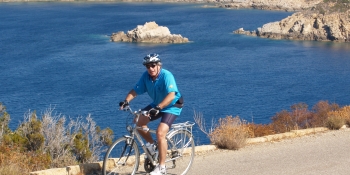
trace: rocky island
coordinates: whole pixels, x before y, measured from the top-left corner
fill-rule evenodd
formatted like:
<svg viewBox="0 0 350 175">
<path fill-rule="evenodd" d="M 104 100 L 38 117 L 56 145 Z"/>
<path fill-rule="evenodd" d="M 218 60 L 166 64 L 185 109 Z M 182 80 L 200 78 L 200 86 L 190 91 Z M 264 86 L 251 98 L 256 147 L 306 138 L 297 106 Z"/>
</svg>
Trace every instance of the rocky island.
<svg viewBox="0 0 350 175">
<path fill-rule="evenodd" d="M 111 35 L 111 41 L 116 42 L 134 42 L 155 43 L 185 43 L 189 42 L 188 38 L 182 36 L 178 34 L 171 34 L 171 33 L 168 28 L 163 26 L 159 26 L 154 21 L 152 22 L 147 22 L 142 26 L 143 25 L 138 25 L 137 27 L 132 30 L 128 31 L 126 34 L 122 31 L 120 31 Z"/>
<path fill-rule="evenodd" d="M 279 39 L 302 40 L 327 41 L 346 42 L 350 42 L 350 33 L 349 2 L 345 3 L 343 1 L 329 0 L 324 0 L 328 2 L 323 2 L 316 5 L 310 9 L 297 12 L 290 16 L 280 21 L 268 23 L 260 27 L 253 31 L 246 31 L 241 27 L 233 32 L 237 34 L 242 34 L 267 38 Z"/>
</svg>

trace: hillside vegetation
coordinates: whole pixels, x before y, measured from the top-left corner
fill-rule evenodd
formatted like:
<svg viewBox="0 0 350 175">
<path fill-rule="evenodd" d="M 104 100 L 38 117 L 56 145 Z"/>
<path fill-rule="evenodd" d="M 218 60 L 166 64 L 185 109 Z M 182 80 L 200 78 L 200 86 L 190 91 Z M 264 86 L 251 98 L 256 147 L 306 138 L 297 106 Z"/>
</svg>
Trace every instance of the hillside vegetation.
<svg viewBox="0 0 350 175">
<path fill-rule="evenodd" d="M 92 119 L 89 115 L 84 120 L 81 116 L 75 120 L 71 119 L 67 121 L 65 116 L 53 114 L 53 109 L 49 109 L 39 118 L 35 111 L 26 113 L 23 121 L 16 130 L 12 131 L 8 126 L 10 120 L 10 116 L 6 111 L 6 107 L 0 103 L 0 175 L 8 175 L 29 174 L 29 172 L 46 169 L 61 167 L 83 163 L 95 162 L 99 160 L 99 157 L 106 147 L 112 143 L 112 139 L 113 131 L 108 128 L 101 130 Z"/>
<path fill-rule="evenodd" d="M 264 136 L 289 132 L 293 130 L 321 127 L 326 127 L 332 130 L 337 130 L 346 125 L 350 126 L 350 106 L 339 107 L 339 105 L 335 103 L 331 104 L 326 101 L 320 101 L 309 110 L 308 105 L 304 103 L 300 103 L 292 105 L 290 110 L 282 110 L 271 117 L 271 123 L 267 124 L 257 124 L 253 122 L 250 123 L 242 119 L 238 116 L 235 117 L 229 116 L 225 118 L 220 118 L 218 122 L 213 124 L 210 130 L 207 130 L 204 118 L 200 113 L 195 114 L 194 118 L 196 122 L 200 127 L 200 128 L 210 139 L 212 143 L 223 149 L 233 149 L 235 150 L 244 147 L 248 138 L 260 137 Z"/>
<path fill-rule="evenodd" d="M 99 157 L 112 142 L 113 138 L 113 131 L 108 128 L 101 130 L 92 119 L 89 115 L 84 120 L 81 116 L 75 120 L 71 119 L 67 122 L 65 115 L 53 115 L 53 109 L 49 109 L 39 118 L 35 111 L 26 113 L 24 120 L 16 130 L 12 131 L 8 126 L 10 120 L 10 116 L 6 111 L 6 107 L 0 103 L 0 175 L 7 175 L 28 174 L 29 172 L 53 168 L 58 168 L 67 166 L 99 161 Z M 261 124 L 249 123 L 238 116 L 235 117 L 229 116 L 222 118 L 208 132 L 205 128 L 205 122 L 203 118 L 200 114 L 195 114 L 194 118 L 199 125 L 201 130 L 207 134 L 211 142 L 220 148 L 229 149 L 238 149 L 244 146 L 248 138 L 259 137 L 274 134 L 282 133 L 300 129 L 319 127 L 327 127 L 330 129 L 339 129 L 345 124 L 350 125 L 350 106 L 339 107 L 336 103 L 331 104 L 326 101 L 319 101 L 310 111 L 306 103 L 300 103 L 292 105 L 290 110 L 284 110 L 271 117 L 272 122 L 269 124 Z"/>
</svg>

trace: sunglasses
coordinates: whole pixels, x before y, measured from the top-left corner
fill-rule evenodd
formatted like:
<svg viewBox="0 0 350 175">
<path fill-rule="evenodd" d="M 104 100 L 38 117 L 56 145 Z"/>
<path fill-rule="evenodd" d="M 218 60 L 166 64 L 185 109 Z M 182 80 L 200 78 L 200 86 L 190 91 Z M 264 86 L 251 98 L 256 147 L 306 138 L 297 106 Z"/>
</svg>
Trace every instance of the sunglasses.
<svg viewBox="0 0 350 175">
<path fill-rule="evenodd" d="M 153 68 L 155 68 L 156 64 L 152 64 L 150 65 L 146 65 L 147 70 L 148 69 Z"/>
</svg>

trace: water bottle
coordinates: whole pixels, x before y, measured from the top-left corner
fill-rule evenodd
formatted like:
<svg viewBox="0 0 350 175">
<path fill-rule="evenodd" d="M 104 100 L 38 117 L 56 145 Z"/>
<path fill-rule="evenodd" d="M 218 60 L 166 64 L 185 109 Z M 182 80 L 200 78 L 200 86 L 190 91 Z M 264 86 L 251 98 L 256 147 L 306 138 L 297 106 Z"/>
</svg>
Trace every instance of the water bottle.
<svg viewBox="0 0 350 175">
<path fill-rule="evenodd" d="M 149 144 L 151 143 L 147 142 L 146 145 L 147 150 L 149 151 L 150 155 L 154 155 L 155 153 L 155 145 L 153 144 Z"/>
</svg>

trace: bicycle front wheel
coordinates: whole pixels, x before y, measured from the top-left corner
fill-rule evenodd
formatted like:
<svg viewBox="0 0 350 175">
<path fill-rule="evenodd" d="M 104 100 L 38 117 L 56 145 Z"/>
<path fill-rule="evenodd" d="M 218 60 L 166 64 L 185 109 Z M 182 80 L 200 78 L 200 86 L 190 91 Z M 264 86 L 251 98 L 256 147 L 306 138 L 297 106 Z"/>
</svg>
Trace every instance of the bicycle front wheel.
<svg viewBox="0 0 350 175">
<path fill-rule="evenodd" d="M 137 145 L 133 139 L 129 138 L 122 137 L 115 141 L 108 150 L 104 158 L 103 165 L 102 174 L 104 175 L 108 175 L 135 174 L 139 166 L 139 150 Z"/>
<path fill-rule="evenodd" d="M 187 130 L 179 130 L 172 133 L 170 133 L 170 134 L 167 138 L 168 147 L 166 160 L 167 172 L 171 174 L 179 174 L 183 175 L 187 173 L 189 170 L 192 164 L 194 158 L 195 152 L 195 146 L 193 138 L 191 133 Z"/>
</svg>

